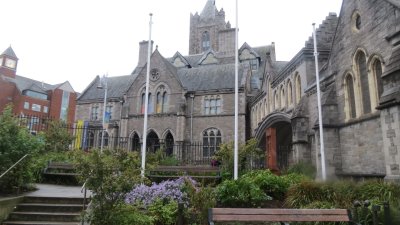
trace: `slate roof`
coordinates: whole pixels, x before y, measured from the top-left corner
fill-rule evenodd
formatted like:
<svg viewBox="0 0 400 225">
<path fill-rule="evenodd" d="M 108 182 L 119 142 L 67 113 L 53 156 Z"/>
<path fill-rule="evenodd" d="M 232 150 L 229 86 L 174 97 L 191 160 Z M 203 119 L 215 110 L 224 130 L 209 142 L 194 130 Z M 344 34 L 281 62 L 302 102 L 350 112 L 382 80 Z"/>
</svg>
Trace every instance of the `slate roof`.
<svg viewBox="0 0 400 225">
<path fill-rule="evenodd" d="M 125 75 L 127 76 L 122 76 L 108 77 L 107 80 L 107 98 L 118 98 L 123 96 L 123 95 L 128 89 L 129 88 L 136 77 L 137 76 L 131 75 Z M 104 90 L 102 89 L 96 88 L 99 86 L 100 82 L 100 78 L 98 75 L 95 79 L 87 89 L 83 92 L 81 96 L 79 96 L 78 101 L 82 101 L 98 99 L 103 99 L 104 97 Z"/>
<path fill-rule="evenodd" d="M 0 55 L 5 55 L 18 59 L 16 55 L 11 46 L 10 46 Z"/>
<path fill-rule="evenodd" d="M 183 68 L 178 70 L 178 76 L 182 83 L 185 88 L 189 91 L 202 91 L 211 90 L 232 89 L 236 87 L 234 82 L 235 78 L 235 64 L 225 64 L 223 65 L 209 65 L 203 66 L 196 68 Z M 239 81 L 242 81 L 244 69 L 242 65 L 239 68 Z M 239 82 L 242 84 L 239 86 L 243 86 L 243 82 Z"/>
<path fill-rule="evenodd" d="M 17 75 L 16 74 L 15 78 L 5 77 L 3 78 L 10 82 L 15 83 L 19 91 L 31 90 L 37 92 L 46 94 L 47 92 L 47 90 L 52 90 L 57 86 L 35 80 L 25 77 Z"/>
</svg>

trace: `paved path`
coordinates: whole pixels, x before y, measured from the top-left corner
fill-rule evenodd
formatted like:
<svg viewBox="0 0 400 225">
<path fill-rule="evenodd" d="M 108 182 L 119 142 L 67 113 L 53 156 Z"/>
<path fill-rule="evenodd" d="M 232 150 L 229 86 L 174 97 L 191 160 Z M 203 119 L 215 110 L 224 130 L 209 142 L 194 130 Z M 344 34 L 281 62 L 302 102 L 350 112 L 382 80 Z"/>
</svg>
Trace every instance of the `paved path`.
<svg viewBox="0 0 400 225">
<path fill-rule="evenodd" d="M 51 197 L 83 197 L 84 195 L 81 191 L 81 186 L 67 186 L 63 185 L 45 184 L 36 184 L 36 187 L 38 190 L 30 192 L 25 194 L 27 196 Z M 87 193 L 87 198 L 91 194 L 89 190 Z"/>
</svg>

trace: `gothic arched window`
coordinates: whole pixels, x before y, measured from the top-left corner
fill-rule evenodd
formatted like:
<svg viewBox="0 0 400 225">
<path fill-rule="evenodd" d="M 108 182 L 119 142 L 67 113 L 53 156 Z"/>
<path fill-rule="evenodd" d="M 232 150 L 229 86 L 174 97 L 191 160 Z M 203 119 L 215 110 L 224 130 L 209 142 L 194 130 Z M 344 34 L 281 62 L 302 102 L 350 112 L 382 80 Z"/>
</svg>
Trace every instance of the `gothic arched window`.
<svg viewBox="0 0 400 225">
<path fill-rule="evenodd" d="M 382 77 L 382 65 L 380 60 L 375 60 L 372 67 L 373 72 L 375 81 L 376 81 L 376 85 L 377 99 L 377 104 L 379 100 L 379 99 L 383 92 L 383 87 L 382 80 L 381 75 Z"/>
<path fill-rule="evenodd" d="M 360 82 L 361 92 L 363 111 L 364 114 L 372 112 L 371 111 L 370 88 L 369 89 L 368 75 L 366 61 L 366 57 L 364 53 L 365 52 L 360 51 L 357 55 L 356 58 L 356 62 L 358 71 L 358 75 Z"/>
<path fill-rule="evenodd" d="M 293 100 L 291 99 L 293 99 L 292 94 L 292 85 L 291 81 L 289 81 L 287 87 L 287 92 L 288 106 L 291 106 L 293 104 Z"/>
<path fill-rule="evenodd" d="M 296 78 L 295 82 L 297 83 L 295 83 L 296 87 L 295 85 L 296 94 L 295 99 L 296 99 L 296 103 L 297 105 L 300 101 L 301 97 L 301 81 L 300 76 L 301 75 L 297 74 L 295 80 Z"/>
<path fill-rule="evenodd" d="M 215 153 L 215 152 L 219 150 L 219 146 L 221 143 L 222 142 L 221 137 L 221 133 L 218 129 L 214 128 L 209 128 L 203 132 L 203 157 L 212 157 Z"/>
<path fill-rule="evenodd" d="M 210 49 L 210 36 L 208 32 L 207 31 L 203 33 L 202 36 L 202 50 L 204 51 L 208 51 L 206 50 Z"/>
<path fill-rule="evenodd" d="M 351 118 L 356 118 L 356 105 L 355 100 L 354 85 L 353 78 L 349 73 L 346 77 L 345 81 L 346 91 L 347 93 L 346 106 L 348 113 L 348 117 Z"/>
</svg>

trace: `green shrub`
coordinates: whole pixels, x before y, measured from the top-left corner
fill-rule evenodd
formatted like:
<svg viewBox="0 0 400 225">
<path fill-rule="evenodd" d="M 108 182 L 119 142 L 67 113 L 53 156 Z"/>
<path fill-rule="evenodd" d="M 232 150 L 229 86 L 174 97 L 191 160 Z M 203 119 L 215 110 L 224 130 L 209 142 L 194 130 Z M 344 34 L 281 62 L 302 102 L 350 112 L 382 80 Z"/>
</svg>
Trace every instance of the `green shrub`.
<svg viewBox="0 0 400 225">
<path fill-rule="evenodd" d="M 204 187 L 197 189 L 199 190 L 193 189 L 189 189 L 188 191 L 190 198 L 190 207 L 188 211 L 189 215 L 185 217 L 189 218 L 191 223 L 194 224 L 207 224 L 208 220 L 208 209 L 216 206 L 216 198 L 214 189 L 208 186 L 209 187 Z"/>
<path fill-rule="evenodd" d="M 265 193 L 251 178 L 247 177 L 242 177 L 236 180 L 226 180 L 217 187 L 216 192 L 217 201 L 224 207 L 257 207 L 262 205 L 265 201 L 273 199 Z"/>
<path fill-rule="evenodd" d="M 87 153 L 80 151 L 75 151 L 74 158 L 77 164 L 77 169 L 81 176 L 82 181 L 86 181 L 86 187 L 92 191 L 92 209 L 89 216 L 92 224 L 97 225 L 101 225 L 106 224 L 108 225 L 119 224 L 113 220 L 115 211 L 123 204 L 125 195 L 127 193 L 137 184 L 141 183 L 139 157 L 136 152 L 129 152 L 122 150 L 114 150 L 116 151 L 105 150 L 101 154 L 99 150 L 94 150 L 94 151 Z"/>
<path fill-rule="evenodd" d="M 121 204 L 116 206 L 111 215 L 110 220 L 113 221 L 113 224 L 124 225 L 131 225 L 135 224 L 146 225 L 153 225 L 154 223 L 154 219 L 153 217 L 148 215 L 139 209 L 134 207 L 134 206 L 126 204 Z"/>
<path fill-rule="evenodd" d="M 26 128 L 19 125 L 19 120 L 12 115 L 12 107 L 8 105 L 0 116 L 0 171 L 2 174 L 25 155 L 28 154 L 30 155 L 27 157 L 0 179 L 0 192 L 7 193 L 21 190 L 30 183 L 34 181 L 34 177 L 30 168 L 31 163 L 33 162 L 33 158 L 43 147 L 43 142 L 40 137 L 31 135 Z"/>
<path fill-rule="evenodd" d="M 315 179 L 316 173 L 316 168 L 310 163 L 300 162 L 298 163 L 293 165 L 289 167 L 285 173 L 287 174 L 291 174 L 293 173 L 305 175 L 307 177 L 311 179 Z"/>
<path fill-rule="evenodd" d="M 45 142 L 45 150 L 48 151 L 65 151 L 69 150 L 69 145 L 72 144 L 73 139 L 74 141 L 74 137 L 70 132 L 70 131 L 67 126 L 67 124 L 63 121 L 51 121 L 47 124 L 47 128 L 43 133 L 44 138 Z"/>
<path fill-rule="evenodd" d="M 154 224 L 157 225 L 171 225 L 175 224 L 177 218 L 178 208 L 178 204 L 176 201 L 172 201 L 164 202 L 159 199 L 149 206 L 148 211 L 149 215 L 153 217 L 154 219 Z"/>
<path fill-rule="evenodd" d="M 38 154 L 33 157 L 32 163 L 30 166 L 30 171 L 32 171 L 32 176 L 33 174 L 34 181 L 39 183 L 43 181 L 43 169 L 48 165 L 46 164 L 50 161 L 65 162 L 72 162 L 72 160 L 70 152 L 64 152 L 66 151 L 58 152 L 51 151 L 49 152 L 45 152 L 41 154 Z"/>
<path fill-rule="evenodd" d="M 264 152 L 259 148 L 258 149 L 258 144 L 257 139 L 254 138 L 249 140 L 244 144 L 241 144 L 238 149 L 239 153 L 238 163 L 240 164 L 238 169 L 240 173 L 244 173 L 252 169 L 251 164 L 256 160 L 264 156 Z M 229 142 L 231 143 L 221 144 L 219 150 L 215 154 L 214 159 L 221 163 L 222 176 L 224 179 L 228 179 L 232 178 L 232 172 L 234 168 L 234 142 Z"/>
</svg>

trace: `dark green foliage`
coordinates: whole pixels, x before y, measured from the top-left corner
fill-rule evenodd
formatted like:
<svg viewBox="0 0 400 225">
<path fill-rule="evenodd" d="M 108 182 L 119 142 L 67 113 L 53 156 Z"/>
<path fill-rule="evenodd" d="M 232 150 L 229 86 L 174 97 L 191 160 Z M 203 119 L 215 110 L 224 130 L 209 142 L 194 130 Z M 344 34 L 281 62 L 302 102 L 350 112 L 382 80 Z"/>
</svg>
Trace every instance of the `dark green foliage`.
<svg viewBox="0 0 400 225">
<path fill-rule="evenodd" d="M 316 175 L 316 168 L 310 163 L 300 162 L 298 163 L 293 165 L 289 167 L 285 173 L 288 174 L 293 174 L 293 173 L 305 175 L 307 177 L 311 179 L 314 179 Z"/>
<path fill-rule="evenodd" d="M 38 154 L 33 157 L 32 163 L 30 167 L 30 171 L 31 171 L 35 182 L 39 183 L 43 181 L 44 179 L 43 174 L 43 170 L 47 165 L 49 161 L 64 162 L 72 162 L 72 160 L 70 152 L 55 152 L 51 151 L 43 154 Z"/>
<path fill-rule="evenodd" d="M 239 167 L 238 169 L 240 173 L 244 173 L 252 169 L 250 165 L 263 156 L 264 152 L 259 148 L 258 149 L 258 144 L 257 139 L 254 138 L 247 141 L 246 144 L 241 144 L 238 149 L 239 153 L 238 161 L 239 163 Z M 232 178 L 232 172 L 234 168 L 234 146 L 233 141 L 229 143 L 220 145 L 220 149 L 216 152 L 214 158 L 221 163 L 222 177 L 228 179 Z"/>
<path fill-rule="evenodd" d="M 259 207 L 263 203 L 268 200 L 272 199 L 270 196 L 266 195 L 264 191 L 249 177 L 241 177 L 240 179 L 234 180 L 226 180 L 217 187 L 216 191 L 217 195 L 217 199 L 222 207 Z"/>
<path fill-rule="evenodd" d="M 189 189 L 187 190 L 190 197 L 190 208 L 188 209 L 188 213 L 189 215 L 187 216 L 190 220 L 192 224 L 207 224 L 208 214 L 208 209 L 216 206 L 216 198 L 214 189 L 208 186 L 209 187 L 203 187 L 196 190 L 194 189 Z"/>
<path fill-rule="evenodd" d="M 154 218 L 144 213 L 139 209 L 134 207 L 134 206 L 126 204 L 119 204 L 114 208 L 114 212 L 110 216 L 110 220 L 113 221 L 113 224 L 124 225 L 131 225 L 135 224 L 146 225 L 153 225 L 154 223 Z"/>
<path fill-rule="evenodd" d="M 120 224 L 112 219 L 116 216 L 114 211 L 121 208 L 126 193 L 130 191 L 132 187 L 141 182 L 140 171 L 139 158 L 136 152 L 129 153 L 125 151 L 121 150 L 112 151 L 106 150 L 101 154 L 99 150 L 95 150 L 89 153 L 85 153 L 80 151 L 76 151 L 74 156 L 77 163 L 78 170 L 81 175 L 82 181 L 86 181 L 86 187 L 93 192 L 92 201 L 93 208 L 90 215 L 93 224 L 98 225 L 109 224 L 107 225 Z"/>
<path fill-rule="evenodd" d="M 71 144 L 75 137 L 71 134 L 71 130 L 67 128 L 67 124 L 64 123 L 66 122 L 60 121 L 51 121 L 47 124 L 47 128 L 43 135 L 45 140 L 45 150 L 48 151 L 65 151 L 69 149 L 69 145 Z"/>
<path fill-rule="evenodd" d="M 34 180 L 34 177 L 31 170 L 29 169 L 32 162 L 32 158 L 36 155 L 43 146 L 43 142 L 40 137 L 31 135 L 25 127 L 19 126 L 19 120 L 12 115 L 12 109 L 9 105 L 0 116 L 0 173 L 4 172 L 25 155 L 28 154 L 30 155 L 0 179 L 0 192 L 7 193 L 18 191 L 25 186 L 26 186 Z"/>
<path fill-rule="evenodd" d="M 175 224 L 177 216 L 178 210 L 178 203 L 175 201 L 170 201 L 166 203 L 165 204 L 162 200 L 158 200 L 149 206 L 148 210 L 148 214 L 152 217 L 154 218 L 154 225 L 171 225 Z"/>
</svg>

